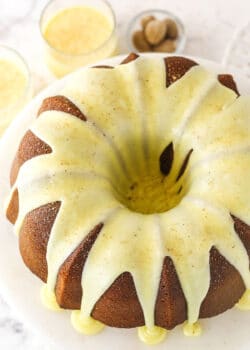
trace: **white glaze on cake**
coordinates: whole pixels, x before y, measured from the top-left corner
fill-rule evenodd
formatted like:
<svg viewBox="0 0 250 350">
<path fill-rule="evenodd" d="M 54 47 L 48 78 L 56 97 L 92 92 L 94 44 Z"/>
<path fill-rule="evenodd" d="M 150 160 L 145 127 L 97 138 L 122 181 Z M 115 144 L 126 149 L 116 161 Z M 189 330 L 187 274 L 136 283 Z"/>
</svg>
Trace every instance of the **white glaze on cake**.
<svg viewBox="0 0 250 350">
<path fill-rule="evenodd" d="M 53 292 L 60 266 L 96 225 L 102 221 L 104 225 L 88 256 L 82 275 L 83 294 L 81 316 L 86 321 L 97 301 L 121 273 L 127 271 L 132 274 L 139 300 L 143 310 L 146 327 L 154 335 L 154 311 L 164 257 L 169 256 L 173 261 L 187 302 L 189 331 L 197 323 L 201 304 L 207 293 L 210 283 L 209 252 L 213 246 L 239 271 L 247 289 L 250 289 L 249 259 L 246 250 L 235 231 L 230 212 L 250 226 L 249 198 L 250 194 L 250 97 L 237 97 L 234 92 L 219 83 L 216 75 L 199 66 L 194 67 L 167 89 L 164 60 L 157 58 L 139 58 L 134 62 L 111 69 L 89 68 L 77 73 L 62 93 L 78 106 L 87 118 L 87 123 L 64 112 L 44 111 L 31 127 L 31 131 L 52 148 L 52 153 L 31 159 L 22 166 L 12 192 L 18 187 L 19 199 L 19 213 L 15 228 L 19 231 L 25 215 L 33 209 L 50 202 L 61 201 L 61 206 L 50 235 L 47 252 L 48 272 L 48 289 Z M 174 145 L 175 156 L 170 174 L 166 178 L 160 173 L 159 157 L 163 150 L 172 141 Z M 191 148 L 193 152 L 186 171 L 179 181 L 175 181 L 184 158 Z M 147 203 L 155 201 L 160 192 L 165 194 L 155 208 Z M 136 183 L 138 187 L 135 197 L 131 199 L 131 186 Z M 180 194 L 175 195 L 181 185 L 183 189 Z M 145 195 L 149 197 L 149 201 L 144 200 Z M 137 200 L 136 206 L 130 203 Z"/>
</svg>

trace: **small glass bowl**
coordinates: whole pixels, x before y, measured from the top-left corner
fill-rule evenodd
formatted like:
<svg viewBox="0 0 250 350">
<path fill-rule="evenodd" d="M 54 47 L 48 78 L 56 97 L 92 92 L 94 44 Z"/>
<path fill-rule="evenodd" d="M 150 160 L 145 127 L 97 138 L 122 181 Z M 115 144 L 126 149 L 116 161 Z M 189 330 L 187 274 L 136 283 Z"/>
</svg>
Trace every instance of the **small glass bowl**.
<svg viewBox="0 0 250 350">
<path fill-rule="evenodd" d="M 140 51 L 135 47 L 133 43 L 132 38 L 133 33 L 137 30 L 141 30 L 141 20 L 143 17 L 151 15 L 156 17 L 157 19 L 162 20 L 167 18 L 172 19 L 176 23 L 178 30 L 178 37 L 176 40 L 176 50 L 170 54 L 177 54 L 178 54 L 182 53 L 185 47 L 186 43 L 186 35 L 185 31 L 184 26 L 181 20 L 172 13 L 166 10 L 157 9 L 153 9 L 149 10 L 143 11 L 137 14 L 130 22 L 128 26 L 127 35 L 127 43 L 130 51 L 136 52 Z M 169 53 L 166 52 L 166 54 L 169 54 Z"/>
<path fill-rule="evenodd" d="M 32 97 L 32 89 L 31 76 L 29 68 L 23 57 L 19 53 L 13 49 L 3 45 L 0 45 L 0 60 L 2 59 L 11 62 L 18 67 L 18 68 L 23 74 L 25 78 L 25 84 L 20 92 L 19 97 L 10 104 L 6 104 L 6 106 L 0 108 L 0 112 L 1 116 L 0 121 L 0 137 L 18 113 Z"/>
<path fill-rule="evenodd" d="M 45 46 L 45 58 L 47 65 L 54 75 L 59 78 L 85 65 L 91 64 L 103 59 L 113 56 L 117 54 L 117 35 L 116 20 L 114 12 L 110 4 L 105 0 L 50 0 L 41 13 L 40 22 L 40 30 Z M 89 52 L 81 54 L 70 54 L 59 50 L 51 45 L 44 36 L 44 31 L 49 21 L 60 11 L 75 6 L 83 6 L 92 7 L 98 10 L 107 16 L 112 21 L 113 27 L 112 31 L 106 41 L 102 43 L 99 47 Z"/>
</svg>

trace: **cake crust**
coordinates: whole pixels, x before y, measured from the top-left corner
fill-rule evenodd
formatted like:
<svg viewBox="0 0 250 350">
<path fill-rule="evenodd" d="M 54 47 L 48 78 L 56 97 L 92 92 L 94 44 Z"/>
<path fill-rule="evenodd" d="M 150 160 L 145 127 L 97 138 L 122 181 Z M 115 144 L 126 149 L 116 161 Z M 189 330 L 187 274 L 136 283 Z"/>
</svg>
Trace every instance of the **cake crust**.
<svg viewBox="0 0 250 350">
<path fill-rule="evenodd" d="M 133 279 L 130 273 L 126 272 L 119 276 L 97 302 L 92 312 L 94 318 L 110 326 L 130 328 L 144 325 L 144 316 L 137 296 Z M 46 253 L 50 232 L 60 207 L 60 202 L 54 202 L 35 209 L 25 217 L 21 230 L 19 240 L 20 252 L 27 267 L 45 283 L 47 279 L 47 270 Z M 214 316 L 234 306 L 246 290 L 243 281 L 237 270 L 213 247 L 210 252 L 210 266 L 211 278 L 209 290 L 201 306 L 200 313 L 201 318 Z M 102 228 L 103 224 L 99 223 L 88 235 L 85 239 L 67 259 L 61 267 L 58 276 L 55 291 L 58 304 L 63 308 L 70 309 L 80 309 L 82 293 L 81 280 L 81 273 L 90 250 Z M 166 256 L 163 265 L 157 300 L 155 307 L 155 324 L 164 328 L 171 329 L 187 320 L 187 304 L 173 263 L 170 258 Z M 27 160 L 40 155 L 52 152 L 50 147 L 28 130 L 21 142 L 12 167 L 10 178 L 11 186 L 15 182 L 20 168 Z M 49 110 L 55 110 L 67 112 L 84 121 L 88 118 L 72 102 L 63 96 L 56 96 L 45 99 L 37 115 Z M 165 61 L 167 76 L 166 86 L 170 85 L 179 79 L 191 68 L 198 63 L 191 60 L 179 57 L 167 57 Z M 232 216 L 236 231 L 247 250 L 250 257 L 250 227 L 236 217 Z M 18 190 L 13 193 L 7 212 L 7 217 L 12 223 L 16 221 L 19 209 L 18 200 Z M 218 75 L 220 83 L 239 94 L 237 87 L 231 75 Z M 130 54 L 121 64 L 126 64 L 138 58 L 137 54 Z"/>
</svg>

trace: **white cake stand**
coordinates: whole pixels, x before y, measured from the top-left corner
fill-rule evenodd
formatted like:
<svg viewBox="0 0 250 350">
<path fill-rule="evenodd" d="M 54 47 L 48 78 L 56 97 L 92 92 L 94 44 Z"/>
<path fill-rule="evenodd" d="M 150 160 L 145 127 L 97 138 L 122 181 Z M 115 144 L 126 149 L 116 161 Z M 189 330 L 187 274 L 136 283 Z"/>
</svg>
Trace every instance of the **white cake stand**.
<svg viewBox="0 0 250 350">
<path fill-rule="evenodd" d="M 115 329 L 107 327 L 103 332 L 95 336 L 86 336 L 78 334 L 70 324 L 70 311 L 52 312 L 43 307 L 40 300 L 40 294 L 41 282 L 25 268 L 19 253 L 17 237 L 13 234 L 13 227 L 5 218 L 3 207 L 3 201 L 9 192 L 9 173 L 11 164 L 21 138 L 30 125 L 31 121 L 35 119 L 38 108 L 45 97 L 58 93 L 71 77 L 69 76 L 55 82 L 34 98 L 18 117 L 13 121 L 0 142 L 0 196 L 1 200 L 0 209 L 0 286 L 1 292 L 20 318 L 44 338 L 53 343 L 60 349 L 89 350 L 144 350 L 150 348 L 140 342 L 137 336 L 136 329 Z M 211 349 L 216 350 L 250 350 L 250 334 L 249 330 L 250 320 L 250 312 L 243 312 L 233 309 L 217 317 L 200 321 L 204 330 L 202 337 L 196 338 L 188 338 L 183 335 L 181 327 L 177 327 L 171 332 L 165 342 L 153 347 L 158 350 L 201 350 Z M 250 82 L 239 76 L 238 72 L 232 72 L 236 78 L 241 94 L 250 94 Z M 190 57 L 198 62 L 217 73 L 224 73 L 222 66 L 205 60 Z M 115 65 L 122 61 L 124 55 L 100 62 L 103 64 Z M 157 54 L 162 57 L 167 55 Z"/>
</svg>

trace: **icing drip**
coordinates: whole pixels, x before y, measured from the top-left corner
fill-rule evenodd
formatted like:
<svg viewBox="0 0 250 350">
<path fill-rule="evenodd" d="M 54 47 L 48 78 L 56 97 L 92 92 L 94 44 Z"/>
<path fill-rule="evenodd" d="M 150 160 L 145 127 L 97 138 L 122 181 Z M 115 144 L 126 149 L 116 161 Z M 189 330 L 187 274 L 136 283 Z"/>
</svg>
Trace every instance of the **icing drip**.
<svg viewBox="0 0 250 350">
<path fill-rule="evenodd" d="M 56 297 L 54 292 L 49 289 L 47 285 L 44 285 L 41 289 L 41 297 L 43 305 L 47 308 L 54 311 L 60 311 L 61 309 L 56 300 Z"/>
<path fill-rule="evenodd" d="M 123 272 L 131 272 L 143 312 L 146 326 L 139 329 L 139 337 L 146 342 L 158 342 L 166 333 L 154 324 L 155 306 L 164 258 L 168 256 L 172 259 L 187 303 L 188 323 L 184 328 L 184 333 L 196 335 L 201 331 L 197 323 L 201 304 L 208 292 L 210 281 L 209 252 L 213 246 L 238 270 L 247 288 L 250 289 L 249 259 L 245 248 L 235 231 L 231 213 L 249 225 L 250 167 L 250 98 L 239 97 L 232 91 L 219 84 L 215 75 L 198 66 L 194 67 L 167 89 L 164 62 L 157 58 L 139 58 L 134 62 L 111 69 L 86 69 L 74 75 L 70 84 L 61 92 L 75 103 L 87 117 L 87 123 L 64 112 L 44 111 L 31 127 L 31 131 L 53 149 L 52 153 L 31 159 L 22 166 L 12 192 L 18 187 L 19 199 L 19 213 L 15 228 L 18 233 L 26 213 L 40 206 L 55 201 L 61 201 L 61 205 L 50 235 L 47 250 L 48 276 L 48 292 L 53 294 L 59 268 L 93 228 L 101 222 L 103 227 L 90 251 L 83 270 L 82 281 L 83 296 L 80 311 L 72 312 L 72 321 L 76 328 L 86 332 L 94 332 L 102 327 L 90 317 L 94 306 L 101 296 Z M 165 178 L 160 170 L 159 159 L 162 152 L 172 142 L 175 156 L 170 172 Z M 183 175 L 178 178 L 183 161 L 190 150 L 194 150 Z"/>
<path fill-rule="evenodd" d="M 183 327 L 183 331 L 185 336 L 192 337 L 196 337 L 201 335 L 202 334 L 202 330 L 201 325 L 197 322 L 193 324 L 186 322 Z"/>
<path fill-rule="evenodd" d="M 246 290 L 242 297 L 236 305 L 237 308 L 244 311 L 246 310 L 246 311 L 250 310 L 250 290 Z"/>
<path fill-rule="evenodd" d="M 145 326 L 138 328 L 138 336 L 141 341 L 149 345 L 154 345 L 159 343 L 163 341 L 165 338 L 167 334 L 167 330 L 164 329 L 160 327 L 156 326 L 149 328 Z"/>
<path fill-rule="evenodd" d="M 105 325 L 100 322 L 96 320 L 95 320 L 91 317 L 84 317 L 79 310 L 73 310 L 71 314 L 71 322 L 73 326 L 77 331 L 86 335 L 92 335 L 96 334 L 100 332 L 104 329 Z"/>
</svg>

